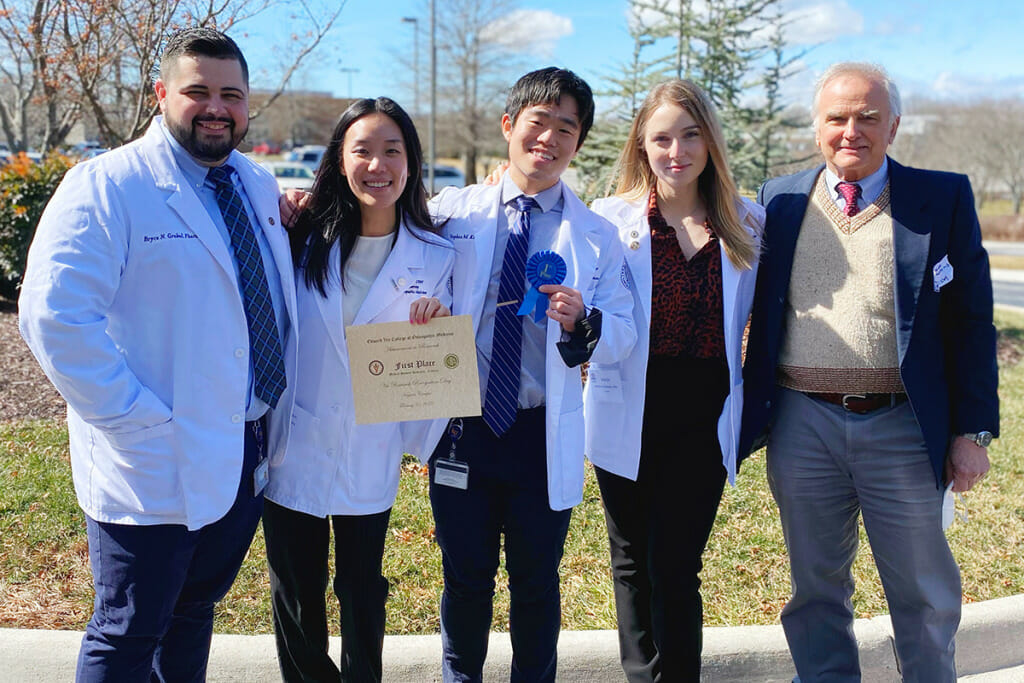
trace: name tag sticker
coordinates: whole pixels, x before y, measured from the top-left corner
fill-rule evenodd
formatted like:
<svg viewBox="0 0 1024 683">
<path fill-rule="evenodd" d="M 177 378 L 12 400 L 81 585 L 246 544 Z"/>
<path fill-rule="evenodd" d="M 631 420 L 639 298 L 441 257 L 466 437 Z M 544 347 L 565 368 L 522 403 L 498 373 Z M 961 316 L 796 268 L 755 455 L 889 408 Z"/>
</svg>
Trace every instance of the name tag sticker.
<svg viewBox="0 0 1024 683">
<path fill-rule="evenodd" d="M 468 463 L 448 458 L 439 458 L 435 463 L 434 484 L 465 490 L 468 488 L 468 480 L 469 468 Z"/>
<path fill-rule="evenodd" d="M 935 292 L 939 292 L 941 288 L 953 280 L 954 270 L 948 259 L 948 255 L 943 257 L 940 261 L 933 266 L 933 286 Z"/>
<path fill-rule="evenodd" d="M 596 368 L 592 365 L 588 372 L 587 382 L 589 387 L 588 391 L 593 392 L 596 399 L 601 402 L 623 404 L 623 396 L 621 374 L 618 368 L 612 367 L 604 367 Z"/>
</svg>

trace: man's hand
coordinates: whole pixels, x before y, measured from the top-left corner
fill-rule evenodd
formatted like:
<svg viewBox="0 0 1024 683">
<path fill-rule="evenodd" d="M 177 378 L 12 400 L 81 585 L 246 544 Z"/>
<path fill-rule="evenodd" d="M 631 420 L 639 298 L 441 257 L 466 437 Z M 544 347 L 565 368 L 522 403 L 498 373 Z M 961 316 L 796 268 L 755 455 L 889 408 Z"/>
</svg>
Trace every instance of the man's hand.
<svg viewBox="0 0 1024 683">
<path fill-rule="evenodd" d="M 311 193 L 301 190 L 292 188 L 285 191 L 279 198 L 279 209 L 282 222 L 286 229 L 293 227 L 295 222 L 299 215 L 307 206 L 311 198 Z"/>
<path fill-rule="evenodd" d="M 451 314 L 450 310 L 436 298 L 432 297 L 421 297 L 413 302 L 410 307 L 410 314 L 409 321 L 413 324 L 426 324 L 431 318 L 450 316 Z"/>
<path fill-rule="evenodd" d="M 581 294 L 578 290 L 562 285 L 549 284 L 538 287 L 540 292 L 549 295 L 549 306 L 546 312 L 548 317 L 560 323 L 563 329 L 570 333 L 574 331 L 577 322 L 584 318 L 585 308 Z"/>
<path fill-rule="evenodd" d="M 953 482 L 953 492 L 958 493 L 968 491 L 985 476 L 990 467 L 986 449 L 961 436 L 957 436 L 952 439 L 947 457 L 945 469 L 946 483 Z"/>
</svg>

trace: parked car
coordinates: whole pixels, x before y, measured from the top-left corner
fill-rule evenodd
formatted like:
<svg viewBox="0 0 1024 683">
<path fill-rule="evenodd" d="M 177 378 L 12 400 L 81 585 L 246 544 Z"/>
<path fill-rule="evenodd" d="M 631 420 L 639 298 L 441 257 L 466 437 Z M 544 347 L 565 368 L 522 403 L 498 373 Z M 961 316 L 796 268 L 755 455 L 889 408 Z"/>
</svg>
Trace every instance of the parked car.
<svg viewBox="0 0 1024 683">
<path fill-rule="evenodd" d="M 454 167 L 442 165 L 435 165 L 434 170 L 434 182 L 432 190 L 428 184 L 428 167 L 425 163 L 422 168 L 423 182 L 425 188 L 430 196 L 438 193 L 442 189 L 449 186 L 460 188 L 465 186 L 466 182 L 463 172 Z"/>
<path fill-rule="evenodd" d="M 297 162 L 302 164 L 314 171 L 318 168 L 320 161 L 326 150 L 326 147 L 322 145 L 307 145 L 292 149 L 286 154 L 285 159 L 291 162 Z"/>
<path fill-rule="evenodd" d="M 80 157 L 80 160 L 85 160 L 94 158 L 110 150 L 107 148 L 100 147 L 98 148 L 91 148 L 83 152 Z"/>
<path fill-rule="evenodd" d="M 281 191 L 292 189 L 308 190 L 312 187 L 315 177 L 314 172 L 303 163 L 290 161 L 267 161 L 260 164 L 273 174 Z"/>
<path fill-rule="evenodd" d="M 279 154 L 281 150 L 280 145 L 274 145 L 265 141 L 255 145 L 251 151 L 255 154 L 260 155 Z"/>
</svg>

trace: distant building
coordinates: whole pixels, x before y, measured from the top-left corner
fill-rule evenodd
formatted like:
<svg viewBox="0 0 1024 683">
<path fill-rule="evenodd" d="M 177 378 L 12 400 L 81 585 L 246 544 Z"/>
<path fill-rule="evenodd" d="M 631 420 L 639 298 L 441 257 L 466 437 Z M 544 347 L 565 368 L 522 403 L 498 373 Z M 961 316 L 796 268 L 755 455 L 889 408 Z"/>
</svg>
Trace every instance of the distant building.
<svg viewBox="0 0 1024 683">
<path fill-rule="evenodd" d="M 273 92 L 255 89 L 250 94 L 250 112 L 257 115 L 251 120 L 247 140 L 253 145 L 266 142 L 284 149 L 305 144 L 326 144 L 341 114 L 354 100 L 347 98 L 337 98 L 328 92 L 287 90 L 264 109 Z"/>
</svg>

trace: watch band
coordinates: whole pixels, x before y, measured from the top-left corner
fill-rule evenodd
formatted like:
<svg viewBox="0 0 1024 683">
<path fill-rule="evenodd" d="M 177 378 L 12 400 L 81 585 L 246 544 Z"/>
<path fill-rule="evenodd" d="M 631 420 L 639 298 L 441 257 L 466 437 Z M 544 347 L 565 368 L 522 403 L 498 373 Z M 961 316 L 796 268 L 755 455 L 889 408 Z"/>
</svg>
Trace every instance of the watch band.
<svg viewBox="0 0 1024 683">
<path fill-rule="evenodd" d="M 990 444 L 993 438 L 993 436 L 991 432 L 984 430 L 976 433 L 965 433 L 961 435 L 962 437 L 970 440 L 982 448 L 987 448 Z"/>
</svg>

